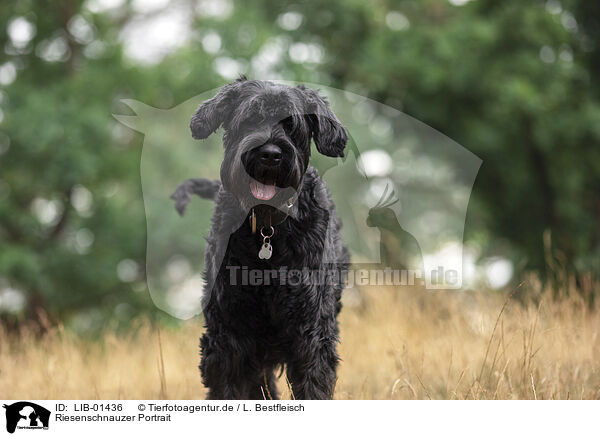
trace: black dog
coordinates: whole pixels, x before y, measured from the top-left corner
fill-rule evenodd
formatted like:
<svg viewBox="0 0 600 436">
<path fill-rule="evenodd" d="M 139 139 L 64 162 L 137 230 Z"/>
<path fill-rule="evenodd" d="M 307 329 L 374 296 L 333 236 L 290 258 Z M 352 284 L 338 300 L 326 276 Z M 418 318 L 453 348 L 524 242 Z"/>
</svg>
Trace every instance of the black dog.
<svg viewBox="0 0 600 436">
<path fill-rule="evenodd" d="M 193 178 L 183 183 L 173 195 L 177 210 L 182 214 L 192 194 L 216 200 L 216 205 L 206 251 L 206 285 L 203 303 L 206 330 L 200 341 L 202 380 L 209 390 L 208 399 L 252 399 L 277 398 L 274 370 L 283 364 L 295 399 L 331 399 L 333 394 L 339 357 L 336 352 L 338 333 L 337 315 L 341 308 L 340 300 L 350 256 L 341 241 L 341 226 L 324 183 L 309 162 L 311 137 L 320 153 L 333 157 L 343 157 L 347 133 L 326 102 L 317 92 L 303 86 L 291 87 L 264 81 L 250 81 L 243 77 L 221 89 L 216 96 L 200 105 L 190 121 L 193 138 L 204 139 L 223 125 L 225 154 L 221 169 L 221 182 Z M 253 281 L 253 271 L 270 273 Z"/>
</svg>

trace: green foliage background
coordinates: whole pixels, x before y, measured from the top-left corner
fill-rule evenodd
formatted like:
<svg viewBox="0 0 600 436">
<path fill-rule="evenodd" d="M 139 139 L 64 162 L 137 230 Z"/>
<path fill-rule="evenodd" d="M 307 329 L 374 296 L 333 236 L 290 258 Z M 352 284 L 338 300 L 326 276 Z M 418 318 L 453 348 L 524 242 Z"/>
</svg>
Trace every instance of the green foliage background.
<svg viewBox="0 0 600 436">
<path fill-rule="evenodd" d="M 224 58 L 252 78 L 304 81 L 352 91 L 397 108 L 442 132 L 484 160 L 475 184 L 466 226 L 466 237 L 483 247 L 482 256 L 500 254 L 512 259 L 519 273 L 532 270 L 550 279 L 549 257 L 579 277 L 595 276 L 600 269 L 600 92 L 600 3 L 581 0 L 473 1 L 419 0 L 362 2 L 357 0 L 273 1 L 175 0 L 155 3 L 156 9 L 140 8 L 142 1 L 61 0 L 53 1 L 17 0 L 0 4 L 0 258 L 1 320 L 10 326 L 29 320 L 67 323 L 82 331 L 125 325 L 140 312 L 162 318 L 149 299 L 144 279 L 146 230 L 139 171 L 142 136 L 118 124 L 111 113 L 131 113 L 119 99 L 133 98 L 159 108 L 168 108 L 229 81 L 217 71 Z M 191 23 L 186 39 L 149 63 L 127 54 L 127 30 L 131 23 L 163 17 L 175 8 L 186 10 Z M 264 78 L 262 50 L 274 42 L 284 48 Z M 18 19 L 30 22 L 31 38 L 15 45 L 10 26 Z M 179 34 L 180 29 L 148 26 L 145 30 L 150 41 L 154 32 Z M 302 60 L 292 56 L 294 47 L 319 54 Z M 25 297 L 18 310 L 6 310 L 6 300 Z M 215 33 L 221 38 L 216 51 L 207 44 L 206 36 Z M 219 154 L 205 156 L 218 166 Z"/>
</svg>

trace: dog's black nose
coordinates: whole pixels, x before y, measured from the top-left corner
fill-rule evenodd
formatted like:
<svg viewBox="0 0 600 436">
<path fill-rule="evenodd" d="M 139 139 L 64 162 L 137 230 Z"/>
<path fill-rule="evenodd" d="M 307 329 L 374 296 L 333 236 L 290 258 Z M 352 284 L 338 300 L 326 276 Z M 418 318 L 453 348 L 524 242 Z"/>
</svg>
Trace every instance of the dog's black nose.
<svg viewBox="0 0 600 436">
<path fill-rule="evenodd" d="M 280 164 L 282 156 L 282 152 L 280 148 L 273 144 L 266 144 L 261 146 L 259 150 L 259 157 L 262 164 L 269 166 L 276 166 Z"/>
</svg>

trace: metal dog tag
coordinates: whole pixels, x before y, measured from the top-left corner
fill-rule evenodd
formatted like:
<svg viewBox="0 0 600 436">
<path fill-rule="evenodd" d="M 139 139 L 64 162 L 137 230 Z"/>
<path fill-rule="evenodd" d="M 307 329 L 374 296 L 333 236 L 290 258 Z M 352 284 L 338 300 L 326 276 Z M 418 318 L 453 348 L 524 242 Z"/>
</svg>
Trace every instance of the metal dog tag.
<svg viewBox="0 0 600 436">
<path fill-rule="evenodd" d="M 259 259 L 265 259 L 267 260 L 271 258 L 272 254 L 272 247 L 270 243 L 269 242 L 265 242 L 262 246 L 258 254 Z"/>
<path fill-rule="evenodd" d="M 265 259 L 267 260 L 271 258 L 272 254 L 272 246 L 270 243 L 270 238 L 272 238 L 275 232 L 274 228 L 271 226 L 269 226 L 270 234 L 264 234 L 265 227 L 261 228 L 260 233 L 263 238 L 263 244 L 258 254 L 259 259 Z"/>
</svg>

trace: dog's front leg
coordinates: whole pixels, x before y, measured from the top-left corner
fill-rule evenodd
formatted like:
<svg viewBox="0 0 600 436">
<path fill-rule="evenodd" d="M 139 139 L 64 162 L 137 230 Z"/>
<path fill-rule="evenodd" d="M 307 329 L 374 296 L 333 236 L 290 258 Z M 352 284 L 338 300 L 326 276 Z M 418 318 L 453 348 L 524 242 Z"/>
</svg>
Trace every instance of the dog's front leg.
<svg viewBox="0 0 600 436">
<path fill-rule="evenodd" d="M 222 333 L 216 334 L 208 329 L 202 337 L 200 342 L 201 354 L 200 368 L 203 382 L 208 389 L 207 399 L 214 400 L 260 399 L 255 392 L 261 388 L 256 386 L 262 373 L 260 363 L 256 360 L 253 340 L 246 338 L 238 338 L 231 334 Z"/>
<path fill-rule="evenodd" d="M 336 339 L 317 336 L 306 335 L 301 342 L 297 344 L 293 357 L 287 362 L 287 376 L 292 388 L 293 398 L 300 400 L 306 399 L 325 400 L 333 398 L 336 379 L 336 370 L 339 360 L 336 350 Z"/>
</svg>

